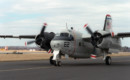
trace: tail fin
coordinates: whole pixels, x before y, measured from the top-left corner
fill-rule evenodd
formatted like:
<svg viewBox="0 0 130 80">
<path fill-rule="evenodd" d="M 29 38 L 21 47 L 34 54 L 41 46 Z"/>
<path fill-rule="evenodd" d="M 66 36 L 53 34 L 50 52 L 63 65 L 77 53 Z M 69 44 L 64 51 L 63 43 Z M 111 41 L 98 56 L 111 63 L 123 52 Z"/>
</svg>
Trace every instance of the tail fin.
<svg viewBox="0 0 130 80">
<path fill-rule="evenodd" d="M 111 32 L 112 28 L 112 20 L 111 15 L 107 14 L 105 20 L 104 29 L 102 30 L 106 31 Z"/>
</svg>

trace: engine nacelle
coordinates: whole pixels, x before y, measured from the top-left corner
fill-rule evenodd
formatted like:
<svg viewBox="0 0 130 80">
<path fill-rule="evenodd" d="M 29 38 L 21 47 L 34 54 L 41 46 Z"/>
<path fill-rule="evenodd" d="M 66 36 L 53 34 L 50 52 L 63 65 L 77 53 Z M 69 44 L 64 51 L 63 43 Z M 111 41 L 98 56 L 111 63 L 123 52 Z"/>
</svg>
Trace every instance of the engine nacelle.
<svg viewBox="0 0 130 80">
<path fill-rule="evenodd" d="M 115 48 L 120 48 L 121 46 L 121 42 L 119 38 L 112 38 L 111 35 L 109 36 L 104 38 L 100 38 L 97 42 L 97 47 L 104 49 L 114 48 L 117 49 Z M 110 34 L 110 32 L 104 31 L 97 31 L 94 33 L 99 35 L 99 33 L 101 37 L 102 36 L 106 34 Z"/>
<path fill-rule="evenodd" d="M 92 35 L 92 44 L 98 47 L 100 47 L 100 45 L 101 45 L 106 42 L 103 41 L 106 41 L 105 38 L 101 37 L 104 35 L 110 33 L 106 31 L 95 31 L 94 34 L 94 38 Z M 108 40 L 107 40 L 108 42 L 110 41 Z"/>
<path fill-rule="evenodd" d="M 49 50 L 51 48 L 50 43 L 53 38 L 54 38 L 55 34 L 56 33 L 50 32 L 51 33 L 45 32 L 44 31 L 44 36 L 40 35 L 40 34 L 36 36 L 35 41 L 36 45 L 37 45 L 42 48 L 46 50 Z"/>
<path fill-rule="evenodd" d="M 99 44 L 96 45 L 100 48 L 102 48 L 107 49 L 111 47 L 112 43 L 112 39 L 109 37 L 105 38 L 103 38 L 102 42 Z"/>
</svg>

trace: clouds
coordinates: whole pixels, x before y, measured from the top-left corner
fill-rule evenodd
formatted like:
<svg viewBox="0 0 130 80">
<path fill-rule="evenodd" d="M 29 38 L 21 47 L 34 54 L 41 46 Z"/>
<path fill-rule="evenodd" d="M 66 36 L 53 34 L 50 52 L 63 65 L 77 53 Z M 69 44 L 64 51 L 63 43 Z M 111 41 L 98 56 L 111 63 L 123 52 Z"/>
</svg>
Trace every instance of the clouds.
<svg viewBox="0 0 130 80">
<path fill-rule="evenodd" d="M 111 13 L 115 14 L 113 15 L 117 15 L 122 16 L 117 13 L 120 13 L 118 12 L 125 14 L 126 14 L 126 12 L 129 8 L 130 3 L 128 2 L 122 4 L 122 2 L 118 3 L 118 2 L 113 3 L 112 1 L 102 0 L 95 0 L 97 1 L 91 0 L 92 1 L 84 0 L 79 0 L 81 1 L 75 0 L 52 0 L 54 1 L 48 0 L 25 0 L 17 1 L 13 0 L 12 3 L 10 0 L 9 3 L 6 1 L 5 4 L 9 4 L 8 7 L 7 7 L 5 12 L 15 13 L 22 14 L 35 14 L 40 13 L 40 14 L 57 15 L 76 15 L 83 16 L 81 15 L 85 16 L 90 15 L 90 16 L 95 14 L 97 15 L 98 13 L 98 16 L 102 16 L 102 14 Z M 124 0 L 123 2 L 125 2 Z"/>
<path fill-rule="evenodd" d="M 24 14 L 37 13 L 41 13 L 46 12 L 47 9 L 57 8 L 59 6 L 59 2 L 55 1 L 57 2 L 49 0 L 20 0 L 22 1 L 18 1 L 14 2 L 11 6 L 10 4 L 10 8 L 9 12 L 16 12 L 20 14 Z"/>
<path fill-rule="evenodd" d="M 66 22 L 67 22 L 69 27 L 73 27 L 72 26 L 77 30 L 84 31 L 83 28 L 82 28 L 85 23 L 88 23 L 91 27 L 93 30 L 102 29 L 104 24 L 105 15 L 107 14 L 111 14 L 113 18 L 113 24 L 114 28 L 113 28 L 115 32 L 121 32 L 130 31 L 130 22 L 129 24 L 130 18 L 129 14 L 130 12 L 130 1 L 128 0 L 126 0 L 122 2 L 122 0 L 95 0 L 52 0 L 54 1 L 50 0 L 0 0 L 0 32 L 3 34 L 34 34 L 38 33 L 44 21 L 48 23 L 48 26 L 47 31 L 51 31 L 58 32 L 65 27 Z"/>
</svg>

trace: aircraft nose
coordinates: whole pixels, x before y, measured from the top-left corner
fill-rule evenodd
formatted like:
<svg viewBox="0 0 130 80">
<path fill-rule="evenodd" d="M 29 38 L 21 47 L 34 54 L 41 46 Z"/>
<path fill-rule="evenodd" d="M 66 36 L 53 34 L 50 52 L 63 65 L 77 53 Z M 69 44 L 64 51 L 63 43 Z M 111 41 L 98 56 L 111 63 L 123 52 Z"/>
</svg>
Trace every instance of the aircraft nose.
<svg viewBox="0 0 130 80">
<path fill-rule="evenodd" d="M 51 42 L 51 48 L 54 50 L 60 50 L 63 46 L 62 42 L 61 41 L 53 40 Z"/>
</svg>

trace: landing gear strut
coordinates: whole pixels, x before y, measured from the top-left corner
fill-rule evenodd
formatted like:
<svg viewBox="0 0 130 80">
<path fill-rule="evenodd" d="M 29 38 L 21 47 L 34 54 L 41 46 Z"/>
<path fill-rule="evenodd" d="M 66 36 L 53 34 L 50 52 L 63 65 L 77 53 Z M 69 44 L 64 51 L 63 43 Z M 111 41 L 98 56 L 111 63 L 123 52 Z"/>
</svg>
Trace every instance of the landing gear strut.
<svg viewBox="0 0 130 80">
<path fill-rule="evenodd" d="M 110 56 L 106 56 L 105 61 L 106 65 L 111 65 L 111 61 L 112 63 L 111 58 Z"/>
</svg>

